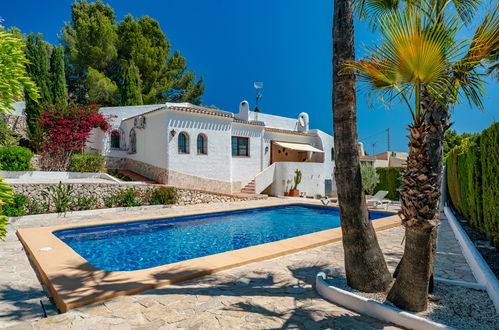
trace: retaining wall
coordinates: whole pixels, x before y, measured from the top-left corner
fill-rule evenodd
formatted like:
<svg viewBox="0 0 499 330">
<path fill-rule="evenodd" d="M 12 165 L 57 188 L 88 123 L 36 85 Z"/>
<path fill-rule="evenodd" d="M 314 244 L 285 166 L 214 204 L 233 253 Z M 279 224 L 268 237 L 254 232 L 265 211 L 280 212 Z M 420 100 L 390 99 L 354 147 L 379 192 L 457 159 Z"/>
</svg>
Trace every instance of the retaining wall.
<svg viewBox="0 0 499 330">
<path fill-rule="evenodd" d="M 141 192 L 145 192 L 160 186 L 156 185 L 131 183 L 114 183 L 63 183 L 63 186 L 71 185 L 75 192 L 73 193 L 88 197 L 90 196 L 95 197 L 100 205 L 104 205 L 103 196 L 116 195 L 125 190 L 132 188 Z M 188 205 L 204 203 L 221 203 L 260 198 L 264 198 L 263 196 L 253 197 L 238 197 L 225 194 L 221 194 L 189 189 L 177 188 L 177 198 L 176 203 L 179 205 Z M 26 195 L 37 200 L 44 200 L 43 191 L 50 186 L 55 186 L 59 183 L 39 183 L 35 184 L 23 183 L 17 184 L 10 184 L 15 192 Z"/>
</svg>

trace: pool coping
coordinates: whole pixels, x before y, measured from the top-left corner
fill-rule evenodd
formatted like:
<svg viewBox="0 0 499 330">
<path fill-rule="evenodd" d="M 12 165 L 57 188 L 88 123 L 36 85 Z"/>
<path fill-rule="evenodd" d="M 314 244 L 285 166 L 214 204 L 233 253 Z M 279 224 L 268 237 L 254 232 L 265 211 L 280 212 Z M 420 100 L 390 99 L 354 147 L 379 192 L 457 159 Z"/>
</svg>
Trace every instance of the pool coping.
<svg viewBox="0 0 499 330">
<path fill-rule="evenodd" d="M 342 236 L 340 227 L 240 249 L 140 270 L 128 271 L 104 271 L 94 267 L 65 243 L 55 236 L 52 232 L 64 229 L 149 220 L 171 218 L 231 211 L 246 210 L 276 206 L 272 204 L 259 206 L 227 208 L 222 210 L 211 211 L 188 212 L 180 214 L 138 218 L 124 220 L 120 219 L 76 224 L 69 224 L 44 227 L 18 229 L 16 233 L 39 274 L 41 280 L 48 288 L 59 310 L 63 313 L 78 307 L 119 296 L 135 293 L 214 273 L 255 262 L 271 259 L 328 244 L 341 241 Z M 393 215 L 371 221 L 376 231 L 392 228 L 400 225 L 400 220 L 397 215 Z M 279 205 L 312 205 L 317 206 L 317 204 L 290 201 Z M 390 212 L 378 211 L 383 213 L 394 214 Z"/>
</svg>

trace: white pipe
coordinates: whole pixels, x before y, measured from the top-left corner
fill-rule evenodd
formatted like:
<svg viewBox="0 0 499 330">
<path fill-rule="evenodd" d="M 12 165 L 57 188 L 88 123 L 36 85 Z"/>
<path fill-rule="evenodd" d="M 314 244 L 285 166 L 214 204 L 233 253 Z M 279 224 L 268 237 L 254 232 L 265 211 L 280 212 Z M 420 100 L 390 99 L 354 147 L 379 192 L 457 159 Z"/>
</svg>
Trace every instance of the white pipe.
<svg viewBox="0 0 499 330">
<path fill-rule="evenodd" d="M 464 256 L 468 263 L 477 281 L 484 286 L 495 307 L 497 313 L 499 314 L 499 282 L 489 267 L 455 217 L 451 209 L 446 206 L 444 212 L 454 233 L 454 234 L 460 245 Z"/>
</svg>

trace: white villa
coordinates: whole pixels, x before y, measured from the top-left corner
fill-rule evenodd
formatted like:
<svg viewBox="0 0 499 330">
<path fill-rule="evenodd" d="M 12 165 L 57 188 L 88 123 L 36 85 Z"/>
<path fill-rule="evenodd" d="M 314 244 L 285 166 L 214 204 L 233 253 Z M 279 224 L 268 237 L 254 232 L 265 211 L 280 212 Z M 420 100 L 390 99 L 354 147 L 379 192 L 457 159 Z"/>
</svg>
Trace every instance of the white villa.
<svg viewBox="0 0 499 330">
<path fill-rule="evenodd" d="M 303 194 L 310 196 L 328 194 L 335 190 L 333 171 L 334 164 L 333 137 L 319 130 L 309 128 L 309 115 L 302 111 L 295 119 L 250 111 L 248 101 L 242 101 L 239 107 L 239 112 L 235 113 L 193 105 L 188 103 L 170 103 L 154 105 L 100 108 L 101 113 L 107 117 L 112 127 L 112 132 L 93 131 L 86 149 L 106 156 L 109 168 L 130 170 L 161 183 L 173 186 L 230 194 L 239 193 L 264 193 L 272 195 L 282 195 L 291 185 L 287 181 L 292 181 L 295 169 L 302 171 L 302 181 L 298 188 Z"/>
</svg>

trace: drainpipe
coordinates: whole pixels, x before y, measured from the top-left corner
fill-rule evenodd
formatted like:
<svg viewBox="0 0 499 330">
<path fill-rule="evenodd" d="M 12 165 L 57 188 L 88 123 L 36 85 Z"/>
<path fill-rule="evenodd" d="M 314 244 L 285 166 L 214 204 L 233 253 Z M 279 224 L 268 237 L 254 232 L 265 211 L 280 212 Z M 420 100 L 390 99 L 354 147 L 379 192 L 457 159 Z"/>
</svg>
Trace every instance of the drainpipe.
<svg viewBox="0 0 499 330">
<path fill-rule="evenodd" d="M 264 143 L 265 143 L 264 138 L 264 129 L 262 129 L 261 138 L 261 157 L 260 168 L 260 172 L 263 171 L 264 167 L 265 152 L 265 148 Z"/>
<path fill-rule="evenodd" d="M 171 136 L 170 132 L 170 128 L 168 124 L 168 112 L 166 112 L 165 120 L 166 134 L 166 147 L 164 150 L 165 154 L 165 158 L 166 176 L 166 183 L 164 184 L 169 184 L 170 182 L 169 178 L 170 174 L 169 157 L 170 143 L 172 139 Z M 168 111 L 168 105 L 166 108 L 167 108 Z"/>
</svg>

